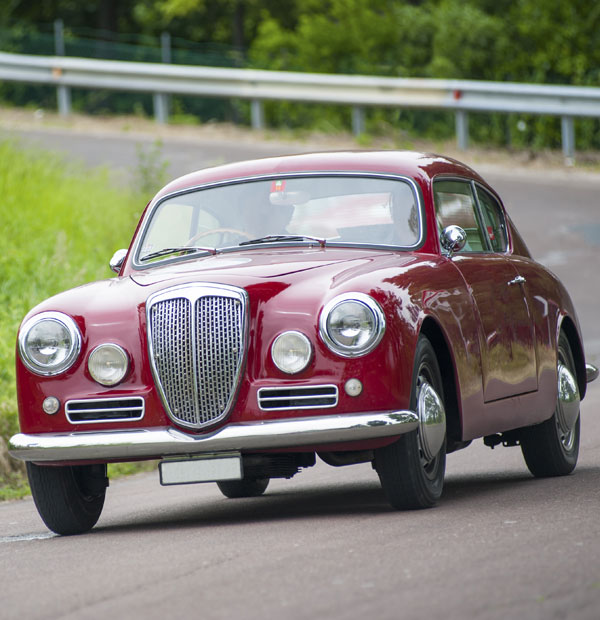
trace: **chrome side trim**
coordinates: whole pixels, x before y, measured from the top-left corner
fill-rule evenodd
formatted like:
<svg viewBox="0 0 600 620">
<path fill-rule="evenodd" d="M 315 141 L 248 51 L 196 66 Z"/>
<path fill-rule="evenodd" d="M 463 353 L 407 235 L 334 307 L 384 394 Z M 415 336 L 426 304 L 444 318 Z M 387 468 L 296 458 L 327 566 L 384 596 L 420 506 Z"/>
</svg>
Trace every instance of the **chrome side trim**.
<svg viewBox="0 0 600 620">
<path fill-rule="evenodd" d="M 169 427 L 108 431 L 32 434 L 16 434 L 9 440 L 9 449 L 11 456 L 25 461 L 44 462 L 62 461 L 73 462 L 90 460 L 115 461 L 143 458 L 152 459 L 173 455 L 188 455 L 224 451 L 255 451 L 357 441 L 397 436 L 415 430 L 418 425 L 418 415 L 410 411 L 401 411 L 370 412 L 232 424 L 210 433 L 194 435 Z"/>
</svg>

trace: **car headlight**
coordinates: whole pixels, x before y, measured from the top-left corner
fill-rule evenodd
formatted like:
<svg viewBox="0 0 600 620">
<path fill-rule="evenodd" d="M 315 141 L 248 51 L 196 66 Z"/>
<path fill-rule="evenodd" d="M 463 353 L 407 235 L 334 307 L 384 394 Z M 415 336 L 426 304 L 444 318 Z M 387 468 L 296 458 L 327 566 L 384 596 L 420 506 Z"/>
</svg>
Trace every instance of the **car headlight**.
<svg viewBox="0 0 600 620">
<path fill-rule="evenodd" d="M 300 372 L 305 369 L 312 357 L 312 347 L 308 338 L 302 333 L 295 331 L 289 331 L 281 334 L 275 339 L 271 348 L 271 353 L 273 361 L 279 369 L 288 374 L 294 374 Z"/>
<path fill-rule="evenodd" d="M 21 328 L 18 339 L 19 353 L 24 364 L 34 373 L 45 376 L 51 376 L 59 374 L 69 369 L 77 359 L 81 349 L 81 334 L 74 320 L 67 315 L 57 312 L 45 312 L 28 319 Z"/>
<path fill-rule="evenodd" d="M 110 343 L 100 345 L 93 350 L 88 359 L 88 369 L 93 379 L 97 382 L 105 386 L 113 386 L 120 382 L 125 376 L 129 368 L 129 359 L 127 354 L 123 348 L 118 345 Z"/>
<path fill-rule="evenodd" d="M 385 317 L 378 303 L 370 296 L 360 293 L 347 293 L 339 296 L 330 301 L 323 309 L 320 318 L 319 328 L 322 339 L 333 352 L 345 357 L 355 357 L 363 355 L 373 350 L 381 340 L 385 330 Z"/>
</svg>

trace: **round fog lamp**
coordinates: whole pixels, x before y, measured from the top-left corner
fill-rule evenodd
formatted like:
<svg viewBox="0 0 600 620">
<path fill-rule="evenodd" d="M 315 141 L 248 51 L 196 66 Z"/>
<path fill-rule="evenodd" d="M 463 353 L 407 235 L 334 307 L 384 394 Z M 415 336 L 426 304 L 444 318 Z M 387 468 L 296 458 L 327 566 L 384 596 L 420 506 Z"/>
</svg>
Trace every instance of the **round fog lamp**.
<svg viewBox="0 0 600 620">
<path fill-rule="evenodd" d="M 355 378 L 351 378 L 346 382 L 344 387 L 345 391 L 349 396 L 354 397 L 358 396 L 362 393 L 363 387 L 361 381 Z"/>
<path fill-rule="evenodd" d="M 48 397 L 42 402 L 42 407 L 44 412 L 49 415 L 53 415 L 57 413 L 60 407 L 60 401 L 55 397 Z"/>
<path fill-rule="evenodd" d="M 302 333 L 295 331 L 289 331 L 281 334 L 275 339 L 272 346 L 271 353 L 273 361 L 280 370 L 288 374 L 293 374 L 304 370 L 310 361 L 312 356 L 312 347 L 308 338 Z"/>
<path fill-rule="evenodd" d="M 88 359 L 88 369 L 93 379 L 100 384 L 107 386 L 113 386 L 120 382 L 125 376 L 128 370 L 129 364 L 127 353 L 120 346 L 110 343 L 100 345 L 93 350 Z"/>
</svg>

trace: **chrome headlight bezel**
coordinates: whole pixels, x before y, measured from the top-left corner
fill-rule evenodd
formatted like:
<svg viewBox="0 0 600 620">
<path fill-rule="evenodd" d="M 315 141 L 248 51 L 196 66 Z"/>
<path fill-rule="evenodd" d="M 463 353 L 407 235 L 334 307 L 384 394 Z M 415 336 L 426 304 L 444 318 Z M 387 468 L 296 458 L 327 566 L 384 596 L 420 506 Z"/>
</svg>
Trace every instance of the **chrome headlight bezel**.
<svg viewBox="0 0 600 620">
<path fill-rule="evenodd" d="M 28 319 L 20 328 L 18 339 L 18 348 L 20 357 L 25 366 L 34 373 L 41 376 L 54 376 L 66 372 L 77 360 L 81 351 L 82 341 L 81 333 L 74 319 L 61 312 L 43 312 Z M 32 351 L 29 339 L 33 330 L 45 322 L 57 324 L 64 330 L 63 334 L 68 341 L 67 352 L 58 363 L 44 363 L 37 359 Z"/>
<path fill-rule="evenodd" d="M 351 358 L 363 356 L 372 351 L 380 342 L 385 332 L 386 323 L 383 311 L 378 303 L 371 296 L 361 293 L 347 293 L 335 297 L 324 306 L 319 319 L 319 332 L 322 339 L 330 350 L 343 357 Z M 360 310 L 366 312 L 365 316 L 369 317 L 372 327 L 368 336 L 360 342 L 354 343 L 343 342 L 336 338 L 335 329 L 332 323 L 333 314 L 342 312 L 346 304 L 358 304 Z"/>
<path fill-rule="evenodd" d="M 102 385 L 108 387 L 114 386 L 122 382 L 129 372 L 130 361 L 129 356 L 123 347 L 114 343 L 103 343 L 94 348 L 88 357 L 87 364 L 88 371 L 93 380 Z M 97 357 L 104 353 L 109 353 L 113 356 L 110 361 L 119 372 L 115 375 L 111 376 L 107 375 L 102 375 L 98 367 L 94 366 Z"/>
<path fill-rule="evenodd" d="M 273 342 L 271 346 L 271 357 L 276 367 L 283 372 L 287 374 L 297 374 L 301 372 L 308 366 L 312 359 L 313 355 L 313 348 L 309 338 L 301 332 L 294 330 L 289 330 L 278 335 Z M 284 360 L 281 356 L 281 352 L 277 352 L 281 348 L 286 349 L 290 346 L 303 347 L 303 351 L 299 353 L 297 362 L 293 365 L 286 364 Z M 286 346 L 286 341 L 290 342 Z M 295 339 L 295 345 L 292 344 Z"/>
</svg>

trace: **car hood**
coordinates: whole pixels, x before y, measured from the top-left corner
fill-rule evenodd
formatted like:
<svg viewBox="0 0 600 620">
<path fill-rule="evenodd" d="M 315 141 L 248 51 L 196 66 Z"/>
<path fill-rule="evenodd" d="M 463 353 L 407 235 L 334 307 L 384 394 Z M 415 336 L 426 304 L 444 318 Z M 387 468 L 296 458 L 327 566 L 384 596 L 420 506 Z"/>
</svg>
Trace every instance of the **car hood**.
<svg viewBox="0 0 600 620">
<path fill-rule="evenodd" d="M 337 279 L 343 272 L 348 279 L 364 270 L 372 271 L 392 260 L 397 265 L 415 261 L 415 255 L 407 253 L 400 258 L 398 253 L 366 250 L 328 249 L 301 249 L 295 248 L 264 251 L 254 250 L 241 253 L 222 254 L 152 268 L 130 274 L 131 280 L 140 286 L 153 288 L 165 282 L 175 285 L 189 281 L 200 281 L 221 282 L 244 287 L 262 280 L 308 278 L 316 278 Z"/>
<path fill-rule="evenodd" d="M 295 249 L 264 252 L 255 250 L 241 253 L 220 254 L 189 261 L 179 262 L 132 273 L 130 277 L 139 286 L 151 286 L 166 281 L 207 279 L 211 281 L 234 278 L 244 280 L 270 279 L 283 277 L 316 269 L 323 270 L 338 269 L 342 264 L 360 262 L 366 260 L 365 251 L 358 253 L 354 252 L 323 250 L 312 249 L 301 251 Z"/>
<path fill-rule="evenodd" d="M 399 275 L 422 263 L 424 258 L 416 254 L 360 249 L 305 249 L 292 248 L 266 252 L 256 250 L 233 254 L 224 254 L 170 264 L 132 273 L 126 276 L 90 283 L 59 294 L 47 300 L 32 310 L 27 316 L 46 310 L 62 311 L 89 321 L 102 315 L 106 321 L 110 315 L 131 318 L 140 311 L 151 294 L 166 288 L 197 282 L 220 283 L 245 288 L 250 294 L 254 291 L 266 300 L 278 291 L 288 290 L 291 295 L 300 299 L 307 296 L 322 298 L 350 290 L 360 290 L 366 292 L 386 279 L 394 279 L 397 285 Z"/>
</svg>

